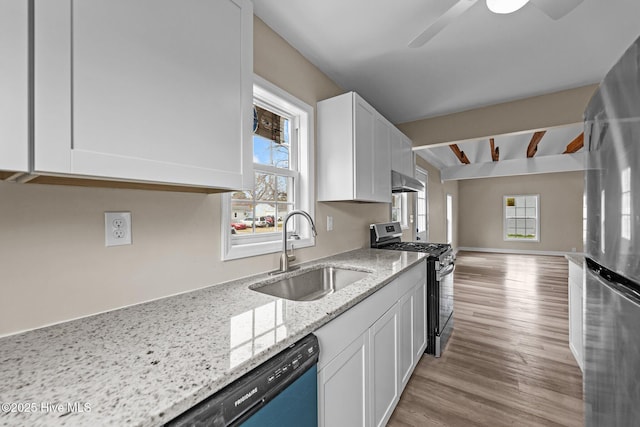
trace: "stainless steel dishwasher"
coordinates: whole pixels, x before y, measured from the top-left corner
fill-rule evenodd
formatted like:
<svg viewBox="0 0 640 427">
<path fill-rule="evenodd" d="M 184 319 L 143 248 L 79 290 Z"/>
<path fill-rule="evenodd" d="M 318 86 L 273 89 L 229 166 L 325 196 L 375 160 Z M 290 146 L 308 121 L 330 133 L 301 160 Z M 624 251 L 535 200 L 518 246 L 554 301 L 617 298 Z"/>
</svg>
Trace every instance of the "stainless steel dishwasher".
<svg viewBox="0 0 640 427">
<path fill-rule="evenodd" d="M 310 334 L 232 383 L 166 424 L 166 426 L 207 426 L 216 427 L 220 426 L 267 427 L 296 427 L 317 426 L 317 364 L 319 353 L 318 341 L 314 334 Z"/>
</svg>

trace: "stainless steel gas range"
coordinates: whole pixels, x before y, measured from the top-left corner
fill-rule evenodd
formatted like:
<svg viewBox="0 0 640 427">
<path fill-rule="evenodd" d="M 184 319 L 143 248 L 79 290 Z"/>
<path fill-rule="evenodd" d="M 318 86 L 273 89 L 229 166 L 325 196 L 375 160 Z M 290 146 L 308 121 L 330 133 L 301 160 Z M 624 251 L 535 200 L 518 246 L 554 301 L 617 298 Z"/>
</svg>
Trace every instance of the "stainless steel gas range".
<svg viewBox="0 0 640 427">
<path fill-rule="evenodd" d="M 438 243 L 414 242 L 405 242 L 401 241 L 402 229 L 398 222 L 370 224 L 370 240 L 372 248 L 425 253 L 427 257 L 427 325 L 428 342 L 426 352 L 439 358 L 453 330 L 453 288 L 454 284 L 453 275 L 455 268 L 455 258 L 450 244 Z"/>
</svg>

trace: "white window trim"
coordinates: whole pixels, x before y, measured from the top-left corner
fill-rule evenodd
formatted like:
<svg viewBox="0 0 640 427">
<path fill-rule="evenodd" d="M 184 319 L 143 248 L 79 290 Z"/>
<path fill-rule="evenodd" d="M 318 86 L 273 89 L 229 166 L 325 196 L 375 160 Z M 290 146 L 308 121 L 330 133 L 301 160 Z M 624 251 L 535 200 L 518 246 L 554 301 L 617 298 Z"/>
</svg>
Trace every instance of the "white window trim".
<svg viewBox="0 0 640 427">
<path fill-rule="evenodd" d="M 298 158 L 299 181 L 295 187 L 294 199 L 297 204 L 296 208 L 306 211 L 315 220 L 314 146 L 314 108 L 259 76 L 254 75 L 254 84 L 253 88 L 254 98 L 258 98 L 269 104 L 286 111 L 291 111 L 301 118 L 297 124 L 299 129 Z M 246 244 L 233 244 L 240 240 L 230 233 L 231 211 L 231 193 L 226 193 L 222 195 L 221 211 L 221 252 L 222 260 L 230 260 L 278 252 L 282 251 L 282 234 L 274 233 L 252 236 L 248 239 Z M 297 228 L 303 237 L 299 240 L 289 239 L 287 244 L 288 248 L 301 248 L 315 246 L 315 239 L 307 222 L 296 217 L 290 220 L 296 220 Z"/>
<path fill-rule="evenodd" d="M 428 195 L 429 197 L 428 188 L 429 178 L 428 171 L 420 167 L 416 167 L 416 172 L 415 176 L 416 178 L 421 174 L 425 176 L 424 188 L 424 192 L 425 198 L 424 197 L 425 209 L 425 236 L 424 241 L 429 241 L 429 204 Z M 416 230 L 419 223 L 418 207 L 419 199 L 416 195 L 415 200 L 415 207 L 414 207 L 416 215 Z M 415 235 L 418 236 L 419 232 Z"/>
<path fill-rule="evenodd" d="M 445 213 L 446 239 L 448 244 L 452 244 L 453 240 L 453 195 L 450 193 L 446 193 L 445 198 Z M 448 203 L 450 199 L 451 203 Z"/>
<path fill-rule="evenodd" d="M 540 227 L 540 194 L 519 194 L 517 195 L 504 195 L 502 204 L 503 222 L 503 240 L 510 242 L 520 242 L 539 243 L 541 234 Z M 536 231 L 537 231 L 535 239 L 517 238 L 509 238 L 507 235 L 506 199 L 514 197 L 531 197 L 535 196 L 537 200 L 536 203 Z"/>
<path fill-rule="evenodd" d="M 391 196 L 400 196 L 400 217 L 397 222 L 400 222 L 401 228 L 403 230 L 409 229 L 408 216 L 408 210 L 407 195 L 406 191 L 401 193 L 395 193 Z M 390 215 L 393 216 L 393 202 L 390 205 Z"/>
</svg>

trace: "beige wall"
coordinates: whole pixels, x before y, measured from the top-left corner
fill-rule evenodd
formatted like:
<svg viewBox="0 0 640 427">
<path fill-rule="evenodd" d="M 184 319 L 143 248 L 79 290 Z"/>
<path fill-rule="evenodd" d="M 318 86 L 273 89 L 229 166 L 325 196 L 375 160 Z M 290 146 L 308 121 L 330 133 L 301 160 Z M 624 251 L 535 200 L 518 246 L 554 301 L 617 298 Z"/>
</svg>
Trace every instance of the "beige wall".
<svg viewBox="0 0 640 427">
<path fill-rule="evenodd" d="M 481 248 L 526 251 L 549 251 L 568 252 L 574 249 L 579 252 L 583 251 L 582 234 L 583 188 L 583 172 L 560 173 L 466 180 L 459 182 L 460 203 L 459 208 L 459 243 L 461 247 Z M 540 194 L 540 242 L 506 242 L 503 238 L 503 220 L 502 201 L 504 195 L 519 195 L 522 194 Z"/>
<path fill-rule="evenodd" d="M 454 196 L 454 215 L 458 226 L 454 233 L 456 247 L 470 247 L 509 250 L 542 251 L 570 251 L 575 247 L 577 251 L 582 251 L 582 172 L 519 176 L 504 178 L 491 178 L 439 183 L 440 175 L 437 169 L 418 157 L 419 163 L 429 171 L 430 241 L 445 240 L 444 215 L 445 211 L 444 194 L 450 191 Z M 581 122 L 585 107 L 598 85 L 589 85 L 581 87 L 447 115 L 409 122 L 397 125 L 413 141 L 414 147 L 535 130 Z M 524 193 L 541 193 L 541 243 L 520 243 L 504 242 L 502 238 L 502 224 L 501 199 L 503 194 L 519 194 Z"/>
<path fill-rule="evenodd" d="M 220 261 L 220 196 L 195 194 L 18 184 L 0 182 L 0 335 L 19 331 L 165 296 L 277 268 L 278 254 L 225 262 Z M 315 107 L 315 102 L 344 92 L 262 22 L 255 18 L 255 72 Z M 297 251 L 298 260 L 303 261 L 369 245 L 368 224 L 389 219 L 389 204 L 362 204 L 341 202 L 316 204 L 316 219 L 319 233 L 315 247 Z M 104 211 L 132 211 L 133 246 L 104 248 Z M 326 215 L 334 216 L 334 231 L 326 232 Z"/>
<path fill-rule="evenodd" d="M 598 85 L 590 85 L 577 88 L 500 104 L 485 107 L 447 115 L 404 123 L 397 126 L 413 141 L 414 146 L 420 146 L 471 139 L 478 139 L 505 134 L 532 130 L 545 129 L 552 127 L 582 122 L 582 115 L 589 100 Z"/>
</svg>

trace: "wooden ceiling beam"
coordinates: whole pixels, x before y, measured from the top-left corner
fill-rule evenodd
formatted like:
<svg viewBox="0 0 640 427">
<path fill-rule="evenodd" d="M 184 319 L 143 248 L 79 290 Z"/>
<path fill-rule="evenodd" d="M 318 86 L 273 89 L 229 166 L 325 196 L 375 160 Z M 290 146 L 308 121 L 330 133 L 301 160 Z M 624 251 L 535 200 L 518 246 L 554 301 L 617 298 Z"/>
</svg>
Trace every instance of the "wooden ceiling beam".
<svg viewBox="0 0 640 427">
<path fill-rule="evenodd" d="M 542 139 L 546 132 L 547 131 L 538 131 L 540 132 L 535 132 L 532 137 L 527 149 L 527 158 L 531 158 L 536 154 L 538 145 Z"/>
<path fill-rule="evenodd" d="M 583 132 L 567 145 L 565 150 L 562 154 L 567 154 L 574 153 L 581 149 L 584 145 L 584 132 Z"/>
<path fill-rule="evenodd" d="M 490 138 L 489 143 L 490 141 L 490 146 L 492 161 L 496 162 L 499 161 L 499 147 L 495 147 L 495 142 L 494 138 Z"/>
<path fill-rule="evenodd" d="M 469 160 L 463 151 L 461 151 L 457 145 L 458 144 L 451 144 L 449 146 L 461 163 L 466 164 L 470 164 Z"/>
</svg>

